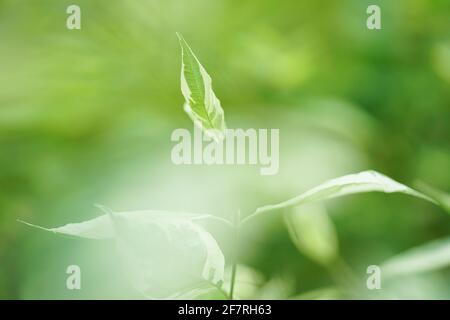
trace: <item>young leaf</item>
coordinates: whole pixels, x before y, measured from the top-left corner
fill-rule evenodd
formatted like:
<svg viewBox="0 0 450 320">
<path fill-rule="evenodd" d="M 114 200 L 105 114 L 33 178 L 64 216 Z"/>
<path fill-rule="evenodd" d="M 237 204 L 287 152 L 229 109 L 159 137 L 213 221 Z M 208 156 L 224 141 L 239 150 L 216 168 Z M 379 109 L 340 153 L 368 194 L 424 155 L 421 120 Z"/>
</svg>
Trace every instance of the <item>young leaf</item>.
<svg viewBox="0 0 450 320">
<path fill-rule="evenodd" d="M 403 253 L 401 253 L 389 259 L 381 265 L 382 274 L 383 278 L 391 277 L 399 275 L 413 274 L 418 273 L 435 270 L 449 266 L 450 266 L 450 238 L 446 238 L 444 239 L 436 240 L 426 244 L 410 249 Z"/>
<path fill-rule="evenodd" d="M 131 276 L 134 287 L 148 298 L 175 298 L 180 295 L 184 297 L 196 292 L 204 292 L 206 283 L 210 289 L 220 285 L 223 281 L 225 263 L 223 253 L 212 235 L 194 221 L 212 217 L 207 215 L 155 211 L 113 212 L 107 208 L 101 207 L 106 214 L 85 222 L 68 224 L 61 227 L 48 229 L 26 223 L 29 225 L 55 233 L 90 239 L 115 239 L 127 270 Z"/>
<path fill-rule="evenodd" d="M 433 199 L 406 186 L 397 182 L 390 178 L 382 174 L 375 171 L 365 171 L 355 174 L 351 174 L 330 180 L 301 194 L 298 196 L 286 201 L 274 205 L 270 205 L 258 208 L 254 213 L 243 219 L 243 223 L 262 213 L 278 209 L 296 206 L 311 202 L 315 202 L 347 195 L 366 192 L 379 192 L 392 193 L 396 192 L 406 194 L 427 200 L 431 202 L 436 203 Z"/>
<path fill-rule="evenodd" d="M 185 100 L 184 109 L 196 126 L 202 129 L 205 134 L 214 140 L 218 141 L 224 137 L 226 126 L 224 118 L 224 113 L 219 100 L 214 93 L 212 87 L 212 82 L 210 77 L 197 58 L 187 43 L 181 35 L 177 33 L 180 43 L 182 51 L 181 82 L 181 90 Z"/>
<path fill-rule="evenodd" d="M 333 223 L 329 217 L 323 206 L 315 204 L 310 204 L 303 206 L 294 208 L 292 211 L 284 215 L 285 220 L 291 239 L 299 251 L 311 259 L 324 266 L 328 265 L 334 261 L 338 255 L 338 244 L 337 235 Z"/>
</svg>

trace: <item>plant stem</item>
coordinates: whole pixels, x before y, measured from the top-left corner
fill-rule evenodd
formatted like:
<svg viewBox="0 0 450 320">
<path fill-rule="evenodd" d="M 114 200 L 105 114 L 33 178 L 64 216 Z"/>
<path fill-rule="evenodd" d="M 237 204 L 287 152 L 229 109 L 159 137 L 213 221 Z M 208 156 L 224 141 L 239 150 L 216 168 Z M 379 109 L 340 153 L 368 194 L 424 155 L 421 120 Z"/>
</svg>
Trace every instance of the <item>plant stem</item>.
<svg viewBox="0 0 450 320">
<path fill-rule="evenodd" d="M 221 287 L 217 285 L 212 285 L 226 298 L 224 299 L 230 300 L 230 296 L 229 295 L 226 291 L 227 290 L 222 289 Z"/>
<path fill-rule="evenodd" d="M 231 273 L 230 293 L 229 296 L 230 300 L 233 300 L 233 297 L 236 279 L 237 267 L 237 262 L 239 255 L 239 239 L 240 217 L 240 210 L 238 210 L 238 211 L 234 218 L 234 241 L 233 245 L 234 255 Z"/>
<path fill-rule="evenodd" d="M 235 284 L 236 275 L 237 267 L 237 261 L 234 261 L 232 267 L 231 279 L 230 292 L 229 296 L 230 300 L 233 300 L 233 296 Z"/>
</svg>

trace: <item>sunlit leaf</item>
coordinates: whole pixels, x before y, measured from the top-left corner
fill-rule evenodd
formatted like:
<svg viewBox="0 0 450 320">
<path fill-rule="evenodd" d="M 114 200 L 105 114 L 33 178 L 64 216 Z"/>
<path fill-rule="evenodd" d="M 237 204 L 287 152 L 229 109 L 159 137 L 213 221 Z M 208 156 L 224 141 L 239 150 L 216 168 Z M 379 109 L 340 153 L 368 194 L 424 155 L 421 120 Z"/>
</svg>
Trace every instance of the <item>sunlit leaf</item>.
<svg viewBox="0 0 450 320">
<path fill-rule="evenodd" d="M 194 221 L 210 216 L 185 213 L 174 213 L 157 211 L 113 212 L 106 208 L 102 207 L 106 214 L 85 222 L 68 224 L 61 227 L 48 229 L 31 225 L 55 233 L 91 239 L 115 239 L 122 257 L 127 273 L 130 277 L 135 288 L 148 298 L 168 298 L 191 297 L 219 287 L 223 281 L 225 263 L 223 254 L 215 239 L 201 226 Z"/>
<path fill-rule="evenodd" d="M 336 232 L 333 223 L 329 217 L 323 206 L 316 204 L 308 204 L 308 205 L 297 207 L 284 215 L 286 225 L 288 229 L 291 239 L 299 251 L 311 259 L 323 265 L 327 265 L 337 258 L 338 254 L 338 241 Z"/>
<path fill-rule="evenodd" d="M 406 186 L 382 174 L 375 171 L 365 171 L 355 174 L 351 174 L 330 180 L 299 195 L 291 199 L 274 205 L 270 205 L 258 208 L 254 213 L 244 219 L 243 223 L 256 216 L 262 213 L 274 210 L 301 205 L 307 203 L 320 201 L 352 194 L 368 192 L 403 193 L 430 201 L 436 203 L 433 199 Z"/>
<path fill-rule="evenodd" d="M 389 259 L 381 265 L 382 275 L 383 278 L 391 277 L 399 275 L 413 274 L 422 272 L 431 271 L 450 266 L 450 238 L 446 238 L 444 239 L 436 240 L 432 242 L 410 249 Z"/>
<path fill-rule="evenodd" d="M 213 91 L 211 78 L 201 64 L 187 43 L 181 35 L 177 34 L 179 39 L 182 51 L 181 84 L 181 90 L 185 99 L 184 109 L 196 126 L 202 129 L 205 134 L 217 141 L 223 138 L 226 127 L 224 117 L 224 113 L 219 100 Z"/>
</svg>

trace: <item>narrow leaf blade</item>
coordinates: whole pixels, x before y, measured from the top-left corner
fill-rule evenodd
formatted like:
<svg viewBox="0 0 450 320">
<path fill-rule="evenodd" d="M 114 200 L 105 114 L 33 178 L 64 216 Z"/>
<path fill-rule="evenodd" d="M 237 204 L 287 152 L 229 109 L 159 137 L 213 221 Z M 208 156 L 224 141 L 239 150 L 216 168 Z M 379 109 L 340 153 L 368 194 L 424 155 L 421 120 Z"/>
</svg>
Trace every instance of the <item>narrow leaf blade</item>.
<svg viewBox="0 0 450 320">
<path fill-rule="evenodd" d="M 274 205 L 270 205 L 258 208 L 254 213 L 242 221 L 245 222 L 254 217 L 262 213 L 278 209 L 286 208 L 305 204 L 306 203 L 323 201 L 327 199 L 339 197 L 352 194 L 370 192 L 398 193 L 402 193 L 427 200 L 436 204 L 434 200 L 429 197 L 410 188 L 380 173 L 371 171 L 364 171 L 359 173 L 346 175 L 338 178 L 332 179 L 293 198 L 283 202 Z"/>
</svg>

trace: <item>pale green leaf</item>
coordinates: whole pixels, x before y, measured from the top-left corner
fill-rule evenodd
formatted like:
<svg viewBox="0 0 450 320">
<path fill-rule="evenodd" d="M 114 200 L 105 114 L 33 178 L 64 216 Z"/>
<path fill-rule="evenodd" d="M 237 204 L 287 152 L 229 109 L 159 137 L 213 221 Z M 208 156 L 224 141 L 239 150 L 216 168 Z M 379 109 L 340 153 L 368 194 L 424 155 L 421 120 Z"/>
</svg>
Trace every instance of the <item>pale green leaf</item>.
<svg viewBox="0 0 450 320">
<path fill-rule="evenodd" d="M 205 134 L 211 138 L 217 141 L 223 138 L 225 134 L 226 126 L 224 117 L 224 113 L 219 100 L 213 91 L 211 78 L 201 64 L 187 43 L 181 35 L 177 34 L 179 39 L 182 51 L 181 82 L 181 90 L 185 100 L 184 109 L 196 126 L 202 129 Z"/>
<path fill-rule="evenodd" d="M 308 205 L 297 207 L 284 215 L 286 225 L 288 229 L 291 239 L 301 253 L 320 264 L 326 266 L 333 262 L 338 257 L 338 241 L 336 231 L 333 223 L 329 217 L 324 207 L 318 204 L 308 204 Z"/>
<path fill-rule="evenodd" d="M 180 296 L 184 297 L 192 292 L 205 293 L 203 287 L 206 281 L 219 286 L 223 280 L 224 270 L 224 257 L 216 241 L 208 232 L 198 225 L 187 219 L 165 218 L 154 221 L 142 220 L 132 220 L 122 217 L 116 217 L 114 221 L 117 232 L 116 239 L 126 267 L 131 277 L 134 287 L 150 298 L 167 298 L 174 299 Z M 211 286 L 205 290 L 212 290 Z"/>
<path fill-rule="evenodd" d="M 443 239 L 437 240 L 431 242 L 408 250 L 389 259 L 381 265 L 382 277 L 385 278 L 401 275 L 413 274 L 436 270 L 442 268 L 450 266 L 450 238 Z"/>
<path fill-rule="evenodd" d="M 115 239 L 117 243 L 127 273 L 131 278 L 134 287 L 148 298 L 172 298 L 192 296 L 220 286 L 223 281 L 225 263 L 223 254 L 215 239 L 200 225 L 194 221 L 211 217 L 207 215 L 153 211 L 113 212 L 106 207 L 101 207 L 107 214 L 84 222 L 68 224 L 61 227 L 49 229 L 31 225 L 55 233 L 90 239 Z"/>
<path fill-rule="evenodd" d="M 382 174 L 375 171 L 364 171 L 359 173 L 346 175 L 341 177 L 330 180 L 299 195 L 291 199 L 274 205 L 270 205 L 258 208 L 255 212 L 243 220 L 243 223 L 254 217 L 262 213 L 274 210 L 301 205 L 307 203 L 320 201 L 352 194 L 368 192 L 403 193 L 430 201 L 436 203 L 433 199 L 406 186 Z"/>
</svg>

